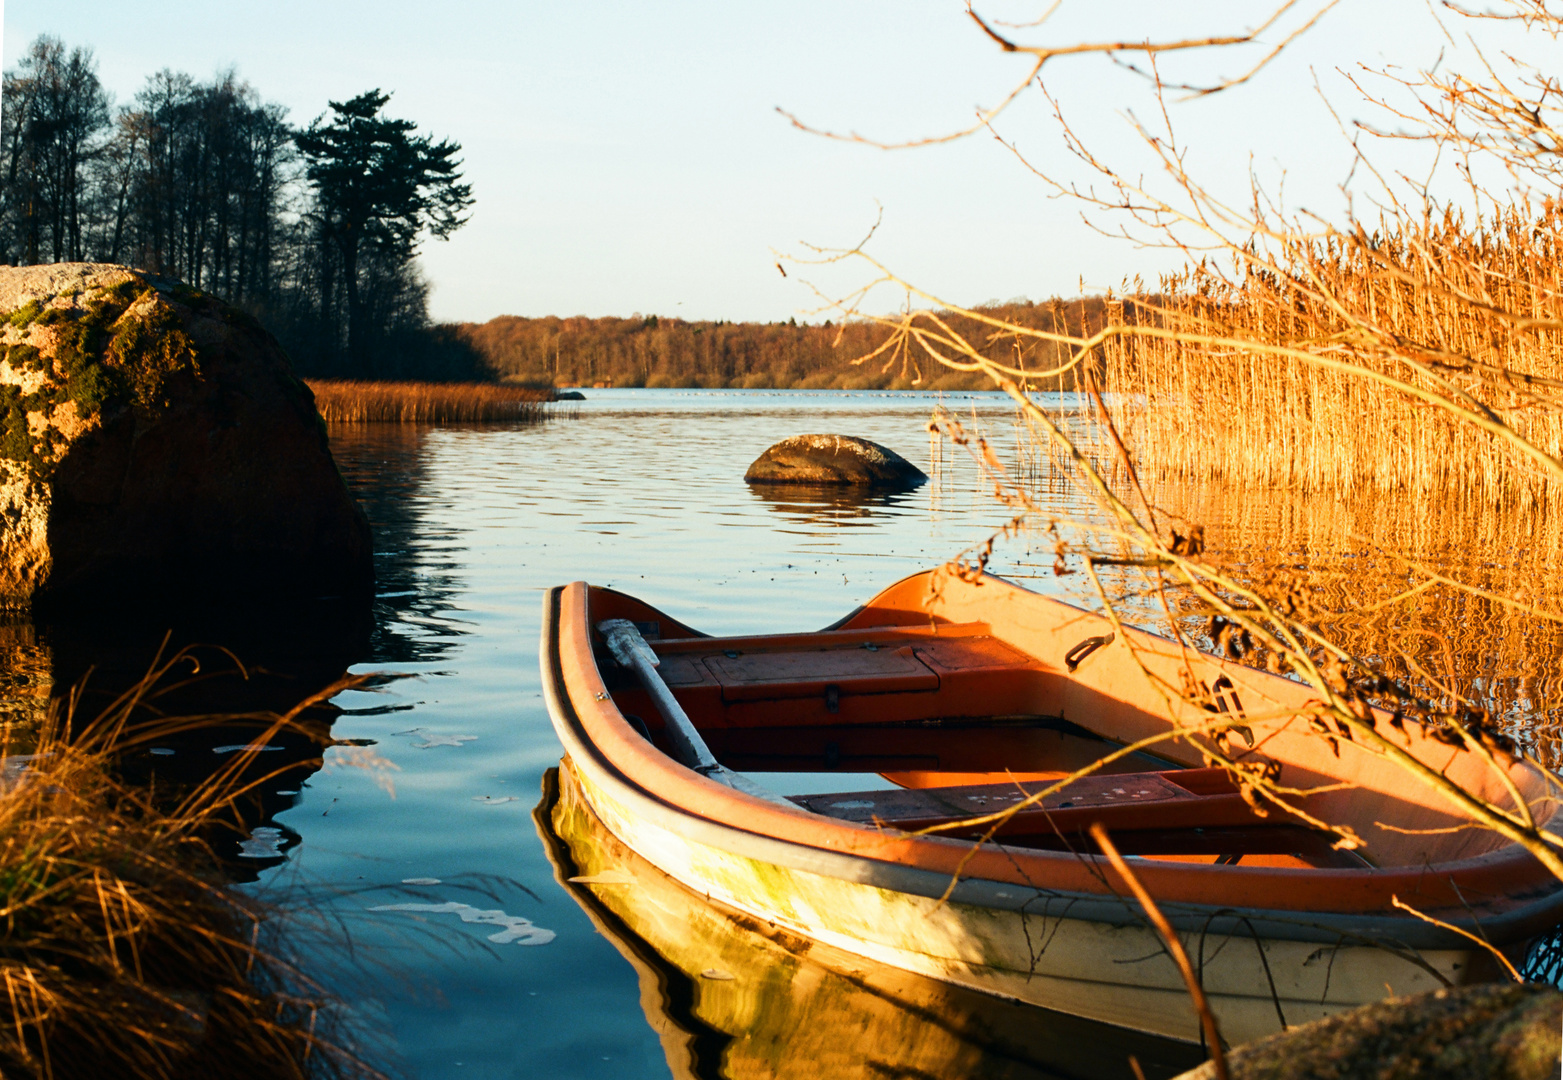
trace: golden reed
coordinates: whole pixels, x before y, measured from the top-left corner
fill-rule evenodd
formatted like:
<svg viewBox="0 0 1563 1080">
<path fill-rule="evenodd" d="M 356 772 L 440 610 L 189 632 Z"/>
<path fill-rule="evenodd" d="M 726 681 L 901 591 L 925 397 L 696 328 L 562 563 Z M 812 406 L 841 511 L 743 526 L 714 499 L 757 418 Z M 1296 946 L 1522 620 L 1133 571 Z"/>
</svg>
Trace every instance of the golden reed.
<svg viewBox="0 0 1563 1080">
<path fill-rule="evenodd" d="M 1472 224 L 1455 213 L 1383 236 L 1364 235 L 1290 247 L 1283 273 L 1255 269 L 1233 283 L 1197 267 L 1163 278 L 1160 295 L 1125 309 L 1127 320 L 1196 334 L 1286 347 L 1350 365 L 1351 370 L 1330 370 L 1301 358 L 1133 335 L 1108 340 L 1102 350 L 1113 413 L 1140 467 L 1153 476 L 1215 477 L 1345 495 L 1365 488 L 1462 491 L 1493 500 L 1545 501 L 1557 483 L 1475 426 L 1364 376 L 1378 372 L 1475 403 L 1554 458 L 1563 451 L 1563 211 L 1550 204 L 1536 216 L 1515 210 Z"/>
<path fill-rule="evenodd" d="M 305 380 L 315 396 L 320 415 L 330 423 L 390 422 L 395 423 L 434 423 L 533 420 L 541 418 L 553 396 L 552 389 L 488 383 L 447 383 L 334 380 Z"/>
</svg>

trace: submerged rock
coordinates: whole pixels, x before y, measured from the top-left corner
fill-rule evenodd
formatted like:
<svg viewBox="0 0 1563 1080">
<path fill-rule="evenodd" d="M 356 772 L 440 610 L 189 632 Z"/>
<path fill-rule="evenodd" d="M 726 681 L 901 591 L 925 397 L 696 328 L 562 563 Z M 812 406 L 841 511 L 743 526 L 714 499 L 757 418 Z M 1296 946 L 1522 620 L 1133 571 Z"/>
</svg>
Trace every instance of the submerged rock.
<svg viewBox="0 0 1563 1080">
<path fill-rule="evenodd" d="M 274 596 L 367 594 L 373 588 L 369 524 L 338 474 L 310 390 L 293 375 L 281 347 L 251 317 L 197 290 L 153 275 L 104 264 L 60 264 L 0 269 L 0 605 L 16 607 L 47 601 L 91 601 L 127 593 L 170 598 L 252 593 Z"/>
<path fill-rule="evenodd" d="M 789 438 L 770 447 L 752 463 L 744 477 L 750 483 L 832 484 L 885 488 L 911 488 L 926 482 L 927 475 L 890 449 L 866 439 L 835 434 L 813 434 Z"/>
<path fill-rule="evenodd" d="M 1467 986 L 1381 1001 L 1236 1048 L 1227 1054 L 1231 1080 L 1498 1080 L 1551 1080 L 1559 1075 L 1563 994 L 1551 987 L 1508 983 Z M 1209 1061 L 1178 1080 L 1210 1080 L 1216 1075 Z"/>
</svg>

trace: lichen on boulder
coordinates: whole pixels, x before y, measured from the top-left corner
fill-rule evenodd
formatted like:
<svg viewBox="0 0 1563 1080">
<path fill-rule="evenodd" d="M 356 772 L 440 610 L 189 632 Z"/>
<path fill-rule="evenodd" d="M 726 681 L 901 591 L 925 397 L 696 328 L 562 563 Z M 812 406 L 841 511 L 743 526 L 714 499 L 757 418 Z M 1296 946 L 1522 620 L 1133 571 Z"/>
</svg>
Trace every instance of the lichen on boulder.
<svg viewBox="0 0 1563 1080">
<path fill-rule="evenodd" d="M 927 475 L 890 449 L 869 440 L 851 436 L 831 434 L 811 434 L 789 438 L 770 447 L 753 462 L 745 474 L 748 483 L 821 484 L 880 488 L 908 489 L 927 481 Z"/>
<path fill-rule="evenodd" d="M 103 263 L 0 268 L 0 606 L 23 607 L 47 600 L 79 600 L 129 592 L 166 596 L 366 594 L 373 586 L 369 526 L 337 473 L 310 390 L 293 375 L 280 345 L 249 316 L 193 288 L 153 275 Z"/>
</svg>

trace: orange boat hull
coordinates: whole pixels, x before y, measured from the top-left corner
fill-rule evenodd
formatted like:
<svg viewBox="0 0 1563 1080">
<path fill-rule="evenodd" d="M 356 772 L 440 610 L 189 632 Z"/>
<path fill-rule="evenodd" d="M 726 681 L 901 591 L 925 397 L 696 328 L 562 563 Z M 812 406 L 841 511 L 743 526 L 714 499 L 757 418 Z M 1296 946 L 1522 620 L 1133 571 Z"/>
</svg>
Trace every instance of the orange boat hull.
<svg viewBox="0 0 1563 1080">
<path fill-rule="evenodd" d="M 1397 910 L 1393 897 L 1456 926 L 1475 927 L 1512 957 L 1563 914 L 1563 888 L 1525 850 L 1479 830 L 1427 833 L 1462 821 L 1437 793 L 1416 791 L 1400 767 L 1343 743 L 1338 758 L 1298 714 L 1309 701 L 1308 688 L 1131 630 L 1081 650 L 1114 630 L 1098 617 L 990 577 L 970 582 L 936 570 L 902 581 L 826 632 L 709 639 L 633 598 L 577 583 L 547 595 L 542 657 L 546 697 L 582 799 L 619 840 L 688 888 L 792 932 L 935 978 L 1176 1038 L 1199 1038 L 1180 978 L 1109 865 L 1071 841 L 1090 819 L 1111 820 L 1113 834 L 1141 844 L 1137 874 L 1186 937 L 1228 1038 L 1238 1042 L 1384 996 L 1493 977 L 1497 962 L 1462 938 Z M 989 843 L 909 831 L 929 824 L 918 799 L 997 790 L 969 785 L 1005 777 L 996 760 L 1033 782 L 1074 771 L 1097 745 L 1115 748 L 1209 718 L 1166 688 L 1190 677 L 1217 686 L 1255 752 L 1278 764 L 1284 784 L 1322 791 L 1307 797 L 1308 813 L 1358 828 L 1372 864 L 1346 865 L 1325 845 L 1309 849 L 1296 823 L 1259 819 L 1203 765 L 1198 738 L 1158 742 L 1150 770 L 1133 755 L 1077 801 L 1055 796 L 1039 819 Z M 747 795 L 681 766 L 659 748 L 659 720 L 645 695 L 606 659 L 592 627 L 610 617 L 643 625 L 669 686 L 718 757 L 738 769 L 879 772 L 914 789 L 899 796 L 862 795 L 795 808 Z M 1520 760 L 1492 766 L 1407 728 L 1412 751 L 1498 804 L 1513 784 L 1543 822 L 1556 810 L 1549 777 Z M 1235 864 L 1220 858 L 1220 844 L 1241 845 Z"/>
</svg>

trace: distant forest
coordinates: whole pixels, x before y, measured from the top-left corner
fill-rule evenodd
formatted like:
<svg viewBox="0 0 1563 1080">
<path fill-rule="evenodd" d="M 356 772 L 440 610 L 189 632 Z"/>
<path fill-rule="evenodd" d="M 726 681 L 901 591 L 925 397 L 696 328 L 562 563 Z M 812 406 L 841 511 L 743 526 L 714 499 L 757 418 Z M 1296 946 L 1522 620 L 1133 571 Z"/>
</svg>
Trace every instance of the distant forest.
<svg viewBox="0 0 1563 1080">
<path fill-rule="evenodd" d="M 448 331 L 471 347 L 498 376 L 511 380 L 560 386 L 893 389 L 964 389 L 992 387 L 981 373 L 960 373 L 940 366 L 925 355 L 912 355 L 910 364 L 885 355 L 855 366 L 852 361 L 870 354 L 887 336 L 886 330 L 864 320 L 834 324 L 691 322 L 649 315 L 629 318 L 524 318 L 506 315 L 481 324 L 454 324 Z M 1026 326 L 1076 333 L 1101 327 L 1108 302 L 1100 297 L 1038 303 L 1019 301 L 987 305 L 977 310 Z M 987 355 L 1017 363 L 1017 345 L 1013 335 L 994 336 L 973 318 L 951 315 L 950 323 Z M 1022 344 L 1018 362 L 1040 372 L 1057 365 L 1061 350 L 1035 341 Z M 1061 389 L 1074 389 L 1073 375 L 1064 378 Z M 1037 388 L 1059 388 L 1059 380 L 1052 379 Z"/>
<path fill-rule="evenodd" d="M 152 75 L 130 103 L 115 108 L 99 80 L 93 53 L 39 37 L 4 78 L 0 114 L 0 261 L 14 265 L 68 261 L 118 262 L 183 280 L 251 312 L 281 340 L 301 374 L 329 376 L 471 378 L 487 374 L 480 360 L 448 331 L 429 325 L 426 286 L 414 258 L 422 235 L 444 236 L 460 225 L 472 195 L 457 173 L 459 146 L 414 135 L 414 125 L 380 114 L 389 96 L 374 90 L 333 106 L 331 114 L 302 129 L 289 125 L 287 113 L 230 72 L 205 82 L 167 69 Z M 399 184 L 375 184 L 389 168 L 399 170 Z"/>
</svg>

